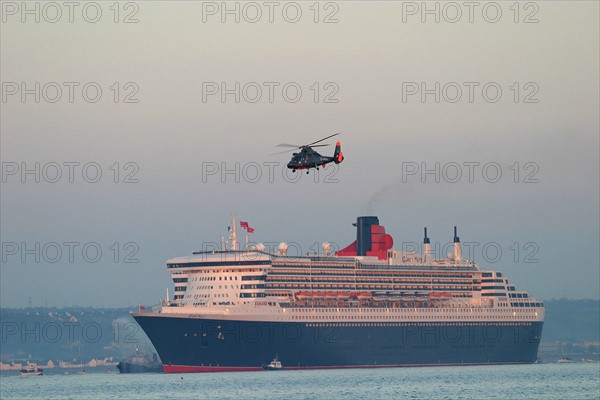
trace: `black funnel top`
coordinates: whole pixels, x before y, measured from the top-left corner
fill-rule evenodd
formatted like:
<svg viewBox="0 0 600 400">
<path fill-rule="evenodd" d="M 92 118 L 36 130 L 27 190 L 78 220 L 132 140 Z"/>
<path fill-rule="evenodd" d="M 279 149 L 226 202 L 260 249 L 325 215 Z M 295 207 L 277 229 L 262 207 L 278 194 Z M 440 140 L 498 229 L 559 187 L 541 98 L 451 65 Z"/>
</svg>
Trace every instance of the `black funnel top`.
<svg viewBox="0 0 600 400">
<path fill-rule="evenodd" d="M 371 225 L 379 225 L 378 217 L 374 216 L 362 216 L 357 218 L 356 226 L 357 228 L 357 234 L 356 247 L 358 256 L 366 256 L 367 252 L 372 250 L 371 231 Z"/>
</svg>

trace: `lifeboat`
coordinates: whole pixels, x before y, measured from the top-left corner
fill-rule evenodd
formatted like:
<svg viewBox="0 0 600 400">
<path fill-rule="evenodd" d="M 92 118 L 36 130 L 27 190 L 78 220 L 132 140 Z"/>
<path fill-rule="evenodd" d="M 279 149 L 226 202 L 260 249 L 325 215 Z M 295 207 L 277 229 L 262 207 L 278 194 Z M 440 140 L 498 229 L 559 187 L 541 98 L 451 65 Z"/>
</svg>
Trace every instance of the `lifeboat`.
<svg viewBox="0 0 600 400">
<path fill-rule="evenodd" d="M 421 302 L 426 301 L 429 299 L 431 293 L 427 293 L 415 292 L 415 296 L 414 300 Z"/>
<path fill-rule="evenodd" d="M 434 299 L 447 299 L 452 297 L 453 296 L 449 293 L 443 292 L 430 292 L 429 294 L 429 298 Z"/>
<path fill-rule="evenodd" d="M 325 293 L 325 297 L 328 299 L 332 299 L 337 298 L 337 293 L 335 292 L 330 291 Z"/>
<path fill-rule="evenodd" d="M 297 294 L 296 292 L 296 297 L 300 300 L 304 300 L 310 297 L 310 293 L 308 292 L 298 292 Z"/>
<path fill-rule="evenodd" d="M 337 292 L 337 298 L 340 299 L 347 299 L 349 298 L 349 294 L 346 292 L 339 291 L 341 292 Z"/>
<path fill-rule="evenodd" d="M 357 296 L 358 298 L 359 299 L 363 300 L 372 298 L 373 297 L 371 292 L 370 292 L 364 291 L 366 292 L 359 292 Z"/>
</svg>

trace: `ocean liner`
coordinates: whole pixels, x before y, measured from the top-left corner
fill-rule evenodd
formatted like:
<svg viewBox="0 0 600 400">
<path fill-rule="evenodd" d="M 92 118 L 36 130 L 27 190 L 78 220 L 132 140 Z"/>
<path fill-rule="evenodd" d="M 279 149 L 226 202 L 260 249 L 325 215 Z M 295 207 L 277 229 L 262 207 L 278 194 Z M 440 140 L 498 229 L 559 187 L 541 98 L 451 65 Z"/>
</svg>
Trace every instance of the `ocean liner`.
<svg viewBox="0 0 600 400">
<path fill-rule="evenodd" d="M 335 253 L 327 242 L 322 245 L 323 252 L 301 256 L 288 256 L 288 246 L 283 242 L 272 252 L 262 244 L 239 249 L 236 223 L 233 219 L 228 242 L 222 239 L 220 249 L 167 260 L 167 267 L 175 286 L 173 299 L 169 296 L 152 311 L 133 313 L 135 319 L 153 343 L 162 361 L 164 372 L 204 372 L 261 370 L 264 364 L 276 356 L 285 365 L 285 369 L 360 368 L 438 365 L 468 365 L 532 363 L 536 361 L 544 318 L 544 303 L 515 288 L 501 272 L 480 269 L 473 261 L 463 260 L 460 241 L 455 228 L 451 252 L 444 258 L 435 256 L 426 229 L 422 252 L 399 252 L 393 248 L 393 240 L 375 216 L 362 216 L 356 220 L 356 241 Z"/>
</svg>

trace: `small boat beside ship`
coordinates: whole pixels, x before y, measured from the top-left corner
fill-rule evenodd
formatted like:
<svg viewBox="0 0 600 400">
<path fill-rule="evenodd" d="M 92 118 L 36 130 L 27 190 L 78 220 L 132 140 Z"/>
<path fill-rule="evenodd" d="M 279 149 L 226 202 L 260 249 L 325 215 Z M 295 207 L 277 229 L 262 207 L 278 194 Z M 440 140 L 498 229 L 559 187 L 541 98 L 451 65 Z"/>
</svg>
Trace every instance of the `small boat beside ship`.
<svg viewBox="0 0 600 400">
<path fill-rule="evenodd" d="M 37 366 L 36 364 L 30 363 L 28 366 L 20 370 L 20 376 L 42 376 L 43 374 L 43 369 Z"/>
<path fill-rule="evenodd" d="M 272 371 L 283 370 L 283 366 L 281 362 L 278 358 L 278 356 L 276 356 L 269 364 L 265 365 L 263 365 L 263 369 L 266 370 Z"/>
<path fill-rule="evenodd" d="M 132 356 L 120 362 L 117 367 L 120 373 L 140 373 L 161 372 L 163 371 L 161 362 L 160 362 L 156 353 L 152 353 L 152 359 L 148 354 L 144 354 L 139 351 L 139 349 L 136 349 L 136 353 Z"/>
</svg>

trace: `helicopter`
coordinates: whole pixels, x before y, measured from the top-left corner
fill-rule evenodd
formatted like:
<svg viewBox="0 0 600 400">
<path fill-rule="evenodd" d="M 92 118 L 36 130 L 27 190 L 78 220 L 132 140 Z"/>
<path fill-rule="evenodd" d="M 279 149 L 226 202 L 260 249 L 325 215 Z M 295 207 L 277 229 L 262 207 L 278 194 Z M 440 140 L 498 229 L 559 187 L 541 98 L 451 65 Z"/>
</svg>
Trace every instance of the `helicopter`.
<svg viewBox="0 0 600 400">
<path fill-rule="evenodd" d="M 341 150 L 341 143 L 337 141 L 333 156 L 323 156 L 313 149 L 313 147 L 318 147 L 329 146 L 329 144 L 316 144 L 333 137 L 339 135 L 339 133 L 337 133 L 305 145 L 296 145 L 283 143 L 276 146 L 279 147 L 292 147 L 295 149 L 300 149 L 300 152 L 294 152 L 291 159 L 287 166 L 288 169 L 292 169 L 292 173 L 298 170 L 306 169 L 307 175 L 312 167 L 318 170 L 321 165 L 324 169 L 326 164 L 333 162 L 338 165 L 340 163 L 345 159 Z M 292 150 L 287 150 L 282 152 L 273 154 L 282 154 Z"/>
</svg>

